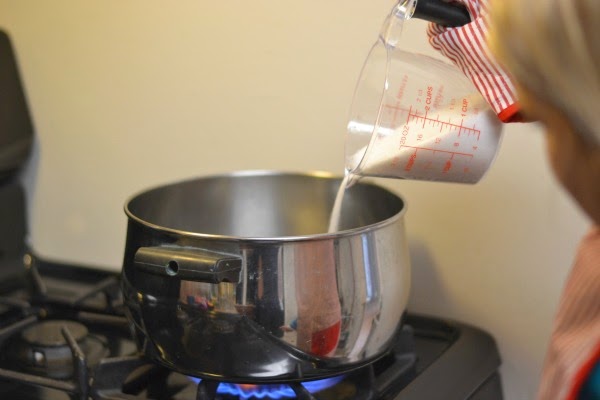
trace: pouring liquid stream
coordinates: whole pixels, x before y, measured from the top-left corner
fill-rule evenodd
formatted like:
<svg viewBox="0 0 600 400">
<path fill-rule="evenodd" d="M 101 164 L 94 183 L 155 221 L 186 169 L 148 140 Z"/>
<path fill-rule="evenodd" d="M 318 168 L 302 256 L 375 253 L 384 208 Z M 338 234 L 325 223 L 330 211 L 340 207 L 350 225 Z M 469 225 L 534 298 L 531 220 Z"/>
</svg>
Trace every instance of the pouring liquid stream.
<svg viewBox="0 0 600 400">
<path fill-rule="evenodd" d="M 341 214 L 344 196 L 349 185 L 348 184 L 354 174 L 347 173 L 341 182 L 338 190 L 336 195 L 332 211 L 330 217 L 328 229 L 328 233 L 333 233 L 338 231 L 340 227 L 339 224 L 340 224 Z"/>
</svg>

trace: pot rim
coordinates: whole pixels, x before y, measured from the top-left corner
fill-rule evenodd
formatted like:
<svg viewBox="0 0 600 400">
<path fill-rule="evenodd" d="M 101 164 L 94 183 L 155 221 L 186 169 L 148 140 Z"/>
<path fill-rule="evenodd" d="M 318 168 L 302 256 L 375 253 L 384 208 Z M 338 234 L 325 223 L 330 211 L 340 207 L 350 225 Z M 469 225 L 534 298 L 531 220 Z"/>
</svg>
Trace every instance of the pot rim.
<svg viewBox="0 0 600 400">
<path fill-rule="evenodd" d="M 376 223 L 332 233 L 325 232 L 316 234 L 304 235 L 263 237 L 226 235 L 195 232 L 166 227 L 149 222 L 133 214 L 129 208 L 132 201 L 138 197 L 150 191 L 164 187 L 202 179 L 251 176 L 301 176 L 342 180 L 341 176 L 330 172 L 322 171 L 311 171 L 297 172 L 277 170 L 261 169 L 257 170 L 241 170 L 225 173 L 198 176 L 184 179 L 166 184 L 160 184 L 140 191 L 131 196 L 126 200 L 124 208 L 125 213 L 129 219 L 145 227 L 161 232 L 196 238 L 226 241 L 269 242 L 288 242 L 311 241 L 340 238 L 362 234 L 385 227 L 394 223 L 403 217 L 406 212 L 407 206 L 406 200 L 400 195 L 380 186 L 370 182 L 356 183 L 365 185 L 374 186 L 387 191 L 402 202 L 402 209 L 392 216 Z"/>
</svg>

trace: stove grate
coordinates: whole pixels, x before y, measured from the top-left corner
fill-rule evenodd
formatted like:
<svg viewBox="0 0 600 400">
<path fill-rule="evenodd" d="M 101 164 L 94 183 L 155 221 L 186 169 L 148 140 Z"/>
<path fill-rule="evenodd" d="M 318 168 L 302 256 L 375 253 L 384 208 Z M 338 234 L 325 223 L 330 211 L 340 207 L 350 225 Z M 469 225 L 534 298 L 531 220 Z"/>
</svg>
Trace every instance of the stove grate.
<svg viewBox="0 0 600 400">
<path fill-rule="evenodd" d="M 89 380 L 88 379 L 88 368 L 85 355 L 70 331 L 67 326 L 62 326 L 61 332 L 71 351 L 74 370 L 73 378 L 70 380 L 61 380 L 15 371 L 4 369 L 0 369 L 0 377 L 26 384 L 41 387 L 60 390 L 70 394 L 71 399 L 75 400 L 77 399 L 84 400 L 88 399 Z M 16 323 L 3 330 L 15 333 L 36 322 L 37 318 L 28 317 L 27 319 Z M 29 321 L 26 325 L 23 321 Z"/>
</svg>

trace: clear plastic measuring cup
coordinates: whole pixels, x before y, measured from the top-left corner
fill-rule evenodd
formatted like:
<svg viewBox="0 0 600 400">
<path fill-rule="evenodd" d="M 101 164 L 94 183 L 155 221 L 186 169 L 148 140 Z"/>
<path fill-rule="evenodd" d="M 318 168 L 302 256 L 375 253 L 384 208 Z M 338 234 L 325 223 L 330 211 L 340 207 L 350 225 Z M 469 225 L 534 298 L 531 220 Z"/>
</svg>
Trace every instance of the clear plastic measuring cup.
<svg viewBox="0 0 600 400">
<path fill-rule="evenodd" d="M 379 38 L 372 48 L 363 67 L 355 92 L 347 128 L 346 147 L 346 171 L 350 176 L 349 185 L 362 176 L 370 176 L 450 182 L 475 183 L 481 179 L 495 158 L 501 140 L 502 124 L 481 95 L 459 69 L 448 63 L 423 55 L 404 51 L 398 48 L 406 10 L 400 3 L 393 10 L 384 23 Z"/>
</svg>

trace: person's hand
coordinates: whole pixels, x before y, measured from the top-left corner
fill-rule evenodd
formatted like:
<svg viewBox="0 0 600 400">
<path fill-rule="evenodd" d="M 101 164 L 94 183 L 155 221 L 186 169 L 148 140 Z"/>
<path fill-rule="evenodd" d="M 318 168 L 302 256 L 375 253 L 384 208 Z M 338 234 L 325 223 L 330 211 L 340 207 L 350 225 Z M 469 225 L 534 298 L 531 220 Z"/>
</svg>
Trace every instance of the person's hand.
<svg viewBox="0 0 600 400">
<path fill-rule="evenodd" d="M 427 31 L 431 45 L 458 66 L 462 71 L 473 83 L 503 122 L 515 122 L 521 120 L 519 109 L 513 84 L 505 71 L 499 66 L 490 53 L 486 42 L 487 32 L 487 0 L 456 0 L 466 6 L 473 21 L 458 28 L 447 28 L 433 23 L 429 24 Z"/>
</svg>

